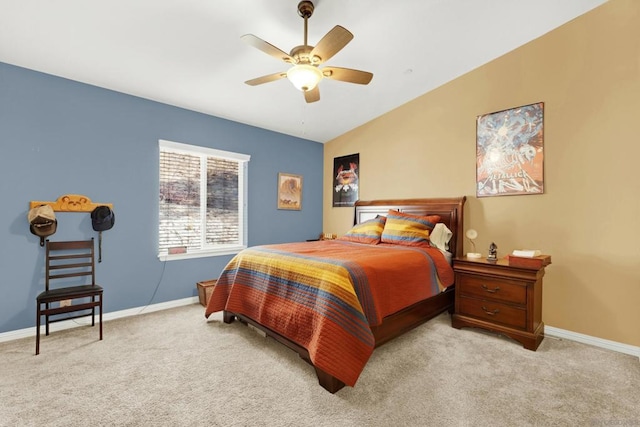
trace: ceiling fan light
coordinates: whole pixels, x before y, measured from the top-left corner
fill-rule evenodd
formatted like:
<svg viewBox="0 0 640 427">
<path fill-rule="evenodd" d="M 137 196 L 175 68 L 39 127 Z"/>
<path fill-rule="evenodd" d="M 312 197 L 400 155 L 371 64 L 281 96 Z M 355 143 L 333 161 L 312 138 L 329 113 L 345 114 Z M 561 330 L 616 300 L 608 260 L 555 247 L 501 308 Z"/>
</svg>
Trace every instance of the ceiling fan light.
<svg viewBox="0 0 640 427">
<path fill-rule="evenodd" d="M 314 89 L 319 82 L 323 77 L 322 72 L 317 67 L 305 64 L 299 64 L 290 68 L 287 72 L 287 77 L 298 90 L 305 92 Z"/>
</svg>

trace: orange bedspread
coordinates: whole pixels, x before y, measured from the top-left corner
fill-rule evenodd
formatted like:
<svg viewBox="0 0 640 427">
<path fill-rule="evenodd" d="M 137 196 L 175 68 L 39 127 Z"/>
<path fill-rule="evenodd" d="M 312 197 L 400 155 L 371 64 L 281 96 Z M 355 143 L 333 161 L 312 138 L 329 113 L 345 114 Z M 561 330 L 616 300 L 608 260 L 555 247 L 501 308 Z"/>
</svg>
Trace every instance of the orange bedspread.
<svg viewBox="0 0 640 427">
<path fill-rule="evenodd" d="M 369 326 L 379 325 L 383 318 L 417 302 L 437 294 L 453 283 L 454 275 L 444 256 L 436 248 L 417 248 L 394 245 L 367 245 L 336 240 L 259 246 L 242 251 L 229 262 L 218 279 L 206 309 L 205 316 L 222 310 L 245 315 L 307 349 L 314 365 L 350 386 L 354 385 L 375 346 L 374 339 Z"/>
</svg>

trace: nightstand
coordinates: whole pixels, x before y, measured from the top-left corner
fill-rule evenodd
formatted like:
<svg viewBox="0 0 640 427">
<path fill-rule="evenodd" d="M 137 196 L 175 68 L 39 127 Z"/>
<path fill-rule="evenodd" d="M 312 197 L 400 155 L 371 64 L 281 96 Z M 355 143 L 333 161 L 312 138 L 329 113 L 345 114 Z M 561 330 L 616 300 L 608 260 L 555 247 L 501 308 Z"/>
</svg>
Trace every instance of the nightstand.
<svg viewBox="0 0 640 427">
<path fill-rule="evenodd" d="M 505 335 L 521 343 L 525 348 L 535 351 L 544 337 L 544 325 L 541 319 L 542 307 L 542 279 L 544 275 L 544 265 L 537 267 L 526 267 L 509 265 L 508 259 L 500 259 L 495 262 L 490 262 L 485 259 L 456 258 L 453 263 L 455 275 L 455 311 L 451 318 L 453 328 L 472 327 L 481 328 Z"/>
</svg>

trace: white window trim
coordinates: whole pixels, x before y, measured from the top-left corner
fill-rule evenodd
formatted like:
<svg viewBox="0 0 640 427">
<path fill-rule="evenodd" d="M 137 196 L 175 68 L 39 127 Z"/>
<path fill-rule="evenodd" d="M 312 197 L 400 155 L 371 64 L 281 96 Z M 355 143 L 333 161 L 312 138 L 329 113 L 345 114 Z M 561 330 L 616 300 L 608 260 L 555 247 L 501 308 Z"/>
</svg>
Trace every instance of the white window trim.
<svg viewBox="0 0 640 427">
<path fill-rule="evenodd" d="M 172 151 L 187 154 L 199 153 L 204 155 L 239 161 L 242 169 L 238 176 L 239 186 L 242 190 L 238 196 L 238 202 L 243 220 L 243 226 L 239 229 L 241 245 L 221 245 L 217 248 L 209 248 L 178 254 L 169 254 L 165 252 L 158 252 L 158 259 L 161 261 L 169 261 L 207 257 L 230 255 L 234 255 L 242 250 L 247 248 L 248 220 L 248 202 L 245 196 L 248 196 L 248 163 L 251 156 L 249 155 L 187 144 L 164 140 L 159 140 L 159 149 Z M 206 185 L 203 179 L 200 185 Z"/>
<path fill-rule="evenodd" d="M 158 259 L 161 261 L 169 261 L 189 259 L 218 256 L 230 255 L 234 255 L 238 253 L 242 250 L 248 247 L 245 245 L 237 245 L 239 246 L 220 248 L 221 249 L 211 250 L 191 251 L 187 253 L 177 254 L 158 254 Z"/>
</svg>

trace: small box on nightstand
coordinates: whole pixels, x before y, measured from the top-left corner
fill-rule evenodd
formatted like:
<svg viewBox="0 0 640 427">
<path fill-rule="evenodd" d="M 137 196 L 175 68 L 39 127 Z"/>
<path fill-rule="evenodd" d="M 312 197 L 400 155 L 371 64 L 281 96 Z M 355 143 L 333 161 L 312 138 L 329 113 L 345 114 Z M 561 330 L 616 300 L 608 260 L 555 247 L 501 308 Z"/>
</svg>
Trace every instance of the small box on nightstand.
<svg viewBox="0 0 640 427">
<path fill-rule="evenodd" d="M 205 281 L 197 282 L 197 286 L 199 298 L 200 305 L 206 306 L 210 297 L 212 293 L 217 280 L 213 279 L 214 280 L 209 280 Z"/>
<path fill-rule="evenodd" d="M 514 266 L 519 267 L 535 269 L 537 270 L 551 264 L 551 255 L 541 255 L 533 257 L 523 257 L 515 256 L 510 254 L 506 256 L 507 259 L 510 266 Z"/>
</svg>

